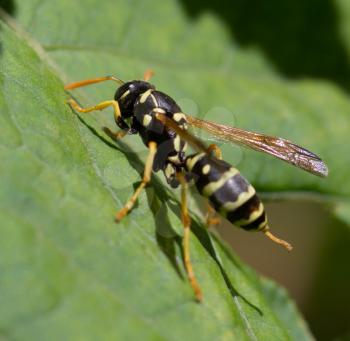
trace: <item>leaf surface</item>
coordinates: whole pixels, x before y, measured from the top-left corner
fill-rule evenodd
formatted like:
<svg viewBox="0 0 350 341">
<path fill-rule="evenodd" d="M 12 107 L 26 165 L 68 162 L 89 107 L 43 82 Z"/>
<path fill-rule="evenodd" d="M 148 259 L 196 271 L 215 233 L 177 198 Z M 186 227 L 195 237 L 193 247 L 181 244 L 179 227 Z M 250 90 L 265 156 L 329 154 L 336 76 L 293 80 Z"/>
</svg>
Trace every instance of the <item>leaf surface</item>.
<svg viewBox="0 0 350 341">
<path fill-rule="evenodd" d="M 348 118 L 350 113 L 350 107 L 347 93 L 330 82 L 303 78 L 296 80 L 281 78 L 258 49 L 240 48 L 231 38 L 228 30 L 220 21 L 220 16 L 204 11 L 192 20 L 176 0 L 154 2 L 134 1 L 105 1 L 97 6 L 93 0 L 84 3 L 63 1 L 58 4 L 48 1 L 21 1 L 17 16 L 19 21 L 42 45 L 70 82 L 76 80 L 113 73 L 125 80 L 141 78 L 145 69 L 152 68 L 157 72 L 153 81 L 158 88 L 174 97 L 187 113 L 214 120 L 218 122 L 289 139 L 321 156 L 330 168 L 330 176 L 326 179 L 320 179 L 256 152 L 238 151 L 227 145 L 223 146 L 225 158 L 237 164 L 244 174 L 262 191 L 278 193 L 289 191 L 323 195 L 325 201 L 329 195 L 348 198 L 350 191 L 350 184 L 347 180 L 347 167 L 350 163 L 350 157 L 347 151 Z M 112 97 L 115 85 L 106 85 L 83 89 L 89 104 Z M 346 15 L 347 6 L 339 1 L 340 7 Z"/>
<path fill-rule="evenodd" d="M 112 218 L 116 207 L 130 195 L 132 183 L 138 181 L 138 168 L 142 169 L 142 161 L 126 146 L 116 146 L 107 141 L 86 122 L 76 116 L 65 103 L 66 95 L 61 81 L 34 51 L 6 25 L 2 24 L 1 89 L 1 202 L 1 226 L 0 331 L 5 338 L 27 339 L 97 339 L 101 338 L 167 340 L 190 338 L 207 339 L 267 339 L 271 336 L 288 340 L 288 335 L 273 313 L 259 287 L 259 279 L 237 261 L 233 264 L 225 253 L 220 257 L 221 246 L 195 223 L 191 251 L 197 274 L 206 298 L 203 304 L 196 304 L 182 268 L 180 244 L 181 225 L 173 196 L 159 181 L 143 195 L 138 208 L 119 225 L 115 225 Z M 220 270 L 221 257 L 227 263 L 224 270 Z M 231 292 L 229 288 L 234 280 L 235 289 Z M 161 208 L 162 202 L 168 202 L 168 207 Z"/>
<path fill-rule="evenodd" d="M 174 97 L 187 113 L 290 139 L 319 154 L 330 167 L 330 178 L 322 180 L 265 156 L 223 146 L 225 159 L 235 163 L 258 189 L 272 196 L 292 192 L 296 195 L 307 193 L 335 203 L 338 197 L 347 199 L 350 190 L 345 169 L 350 157 L 346 151 L 347 125 L 350 108 L 347 94 L 334 84 L 307 79 L 294 81 L 281 78 L 257 49 L 244 50 L 234 43 L 218 17 L 207 12 L 192 21 L 177 1 L 140 2 L 136 1 L 29 1 L 18 1 L 16 17 L 21 26 L 41 47 L 30 47 L 26 39 L 3 24 L 1 31 L 1 99 L 0 152 L 2 236 L 0 265 L 3 275 L 0 279 L 0 335 L 10 338 L 42 339 L 96 339 L 100 338 L 169 340 L 190 339 L 289 340 L 299 334 L 310 340 L 308 332 L 291 323 L 298 332 L 290 332 L 261 288 L 260 279 L 194 222 L 191 251 L 196 273 L 204 291 L 204 304 L 195 304 L 183 270 L 180 246 L 181 226 L 177 204 L 172 193 L 157 176 L 153 178 L 153 185 L 141 197 L 137 208 L 119 225 L 113 224 L 112 215 L 129 197 L 142 172 L 146 148 L 133 136 L 115 145 L 100 131 L 103 125 L 113 128 L 110 112 L 76 116 L 65 103 L 66 97 L 62 83 L 114 73 L 124 80 L 140 78 L 144 70 L 151 67 L 157 72 L 154 81 L 158 88 Z M 79 90 L 73 94 L 86 106 L 112 97 L 115 90 L 113 83 Z M 46 65 L 53 60 L 56 70 Z"/>
</svg>

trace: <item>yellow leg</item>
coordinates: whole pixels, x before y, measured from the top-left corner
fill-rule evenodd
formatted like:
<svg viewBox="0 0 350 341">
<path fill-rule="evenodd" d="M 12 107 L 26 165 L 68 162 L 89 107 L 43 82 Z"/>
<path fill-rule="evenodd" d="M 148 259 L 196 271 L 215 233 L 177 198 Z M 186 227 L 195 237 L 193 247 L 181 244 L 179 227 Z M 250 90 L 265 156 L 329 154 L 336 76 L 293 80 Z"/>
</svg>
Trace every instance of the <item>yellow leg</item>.
<svg viewBox="0 0 350 341">
<path fill-rule="evenodd" d="M 111 138 L 114 140 L 117 140 L 123 138 L 126 134 L 127 136 L 127 131 L 123 130 L 122 130 L 115 132 L 111 131 L 108 127 L 103 127 L 103 131 Z"/>
<path fill-rule="evenodd" d="M 269 239 L 285 248 L 288 251 L 292 251 L 293 248 L 291 244 L 290 244 L 286 241 L 282 239 L 278 238 L 271 233 L 268 226 L 266 226 L 264 230 L 261 231 L 269 238 Z"/>
<path fill-rule="evenodd" d="M 71 90 L 76 88 L 85 86 L 101 82 L 109 80 L 111 80 L 115 81 L 120 84 L 121 84 L 125 83 L 118 78 L 113 76 L 107 76 L 105 77 L 100 77 L 93 79 L 89 79 L 75 82 L 65 85 L 64 88 L 66 90 Z"/>
<path fill-rule="evenodd" d="M 157 149 L 157 144 L 154 142 L 150 142 L 148 148 L 149 146 L 149 152 L 145 167 L 143 178 L 141 183 L 135 191 L 131 198 L 129 200 L 121 210 L 117 212 L 115 220 L 118 222 L 125 217 L 128 213 L 133 207 L 139 195 L 149 182 L 151 178 L 151 176 L 153 165 L 154 159 Z"/>
<path fill-rule="evenodd" d="M 202 301 L 202 293 L 199 285 L 194 274 L 192 264 L 190 258 L 190 248 L 189 244 L 191 220 L 188 211 L 187 196 L 188 188 L 188 184 L 183 174 L 178 172 L 177 177 L 181 185 L 181 203 L 182 217 L 182 221 L 184 228 L 183 246 L 184 258 L 184 262 L 190 283 L 192 287 L 197 301 L 200 302 Z"/>
<path fill-rule="evenodd" d="M 207 209 L 206 220 L 206 224 L 209 228 L 212 225 L 219 225 L 221 221 L 219 217 L 216 214 L 216 212 L 209 203 L 209 202 L 206 203 Z"/>
<path fill-rule="evenodd" d="M 144 73 L 144 78 L 143 76 L 144 81 L 149 81 L 152 77 L 154 75 L 154 71 L 151 69 L 147 69 Z"/>
<path fill-rule="evenodd" d="M 117 122 L 122 121 L 121 114 L 118 102 L 114 100 L 105 101 L 91 107 L 85 108 L 80 107 L 78 103 L 73 99 L 72 98 L 68 100 L 68 102 L 73 109 L 81 113 L 86 113 L 97 110 L 102 110 L 108 107 L 112 106 L 114 111 L 114 117 Z"/>
<path fill-rule="evenodd" d="M 220 159 L 220 160 L 222 159 L 222 155 L 221 150 L 216 144 L 212 144 L 208 146 L 207 151 L 208 153 L 212 153 L 213 152 L 215 154 L 216 158 Z"/>
</svg>

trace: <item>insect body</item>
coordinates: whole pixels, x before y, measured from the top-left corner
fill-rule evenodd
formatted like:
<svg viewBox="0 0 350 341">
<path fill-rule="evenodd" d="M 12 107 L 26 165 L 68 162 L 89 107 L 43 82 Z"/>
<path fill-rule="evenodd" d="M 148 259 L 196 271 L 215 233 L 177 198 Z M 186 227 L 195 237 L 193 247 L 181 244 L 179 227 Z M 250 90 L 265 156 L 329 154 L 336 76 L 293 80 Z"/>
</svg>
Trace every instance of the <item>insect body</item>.
<svg viewBox="0 0 350 341">
<path fill-rule="evenodd" d="M 232 223 L 247 230 L 258 230 L 262 231 L 267 228 L 267 220 L 263 205 L 259 199 L 253 186 L 240 174 L 238 170 L 224 161 L 213 158 L 204 153 L 197 153 L 186 158 L 186 170 L 195 175 L 196 182 L 196 186 L 200 194 L 209 199 L 210 202 L 214 209 Z"/>
<path fill-rule="evenodd" d="M 166 129 L 163 123 L 156 118 L 156 114 L 163 114 L 178 124 L 180 128 L 186 130 L 187 128 L 185 116 L 174 100 L 162 92 L 150 89 L 140 95 L 135 102 L 131 128 L 139 133 L 145 145 L 148 146 L 149 142 L 154 141 L 157 143 L 157 151 L 153 165 L 153 171 L 163 170 L 168 183 L 173 187 L 178 187 L 178 182 L 176 178 L 176 173 L 180 171 L 183 165 L 187 143 L 177 135 L 176 131 Z"/>
<path fill-rule="evenodd" d="M 232 223 L 248 231 L 263 231 L 269 238 L 285 247 L 289 251 L 293 247 L 287 242 L 272 235 L 269 229 L 266 213 L 263 204 L 257 195 L 253 186 L 242 176 L 238 170 L 226 162 L 204 153 L 197 153 L 187 157 L 185 163 L 185 169 L 192 174 L 198 191 L 202 195 L 208 199 L 215 211 Z"/>
<path fill-rule="evenodd" d="M 157 143 L 157 151 L 153 163 L 153 171 L 162 170 L 169 184 L 173 187 L 177 187 L 179 183 L 176 178 L 176 173 L 179 172 L 183 165 L 187 143 L 177 135 L 176 131 L 166 129 L 163 123 L 156 118 L 156 114 L 163 114 L 178 124 L 181 129 L 187 130 L 186 118 L 177 104 L 172 98 L 162 92 L 155 90 L 155 87 L 146 81 L 131 81 L 124 84 L 118 88 L 114 97 L 120 108 L 120 115 L 116 115 L 116 122 L 118 126 L 132 134 L 139 133 L 145 145 L 148 146 L 151 141 Z M 126 119 L 130 119 L 130 126 L 125 121 Z"/>
<path fill-rule="evenodd" d="M 115 214 L 118 222 L 131 210 L 144 187 L 149 183 L 152 171 L 162 170 L 169 184 L 173 187 L 181 186 L 181 197 L 182 219 L 184 227 L 183 249 L 184 253 L 184 262 L 189 279 L 198 301 L 202 299 L 201 291 L 194 275 L 190 259 L 189 244 L 190 219 L 187 206 L 187 197 L 188 179 L 193 179 L 200 194 L 207 198 L 214 210 L 234 224 L 247 230 L 261 231 L 272 240 L 290 250 L 291 246 L 286 242 L 275 237 L 269 230 L 265 210 L 254 189 L 237 169 L 221 159 L 221 151 L 215 144 L 207 147 L 198 139 L 187 131 L 188 125 L 204 129 L 222 139 L 241 144 L 272 155 L 317 175 L 327 176 L 327 167 L 316 155 L 284 139 L 259 134 L 198 119 L 184 114 L 174 100 L 167 95 L 155 89 L 148 81 L 151 75 L 150 71 L 145 73 L 144 81 L 137 80 L 125 83 L 119 79 L 111 76 L 82 81 L 66 85 L 64 89 L 68 90 L 108 80 L 115 81 L 122 85 L 117 89 L 113 100 L 102 102 L 92 107 L 86 108 L 81 108 L 75 100 L 70 99 L 69 104 L 79 112 L 85 113 L 112 107 L 114 111 L 114 118 L 121 131 L 113 132 L 105 128 L 109 136 L 115 139 L 120 138 L 128 134 L 134 134 L 138 133 L 149 150 L 142 181 L 128 202 Z M 199 152 L 188 156 L 185 154 L 188 143 Z"/>
</svg>

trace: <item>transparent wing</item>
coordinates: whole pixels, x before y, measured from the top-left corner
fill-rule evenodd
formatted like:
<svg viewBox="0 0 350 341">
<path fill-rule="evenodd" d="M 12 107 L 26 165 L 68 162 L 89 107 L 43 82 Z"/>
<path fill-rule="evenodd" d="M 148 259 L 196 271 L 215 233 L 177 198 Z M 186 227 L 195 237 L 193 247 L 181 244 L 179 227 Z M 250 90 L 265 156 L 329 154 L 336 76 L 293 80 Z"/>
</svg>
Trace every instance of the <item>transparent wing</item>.
<svg viewBox="0 0 350 341">
<path fill-rule="evenodd" d="M 207 153 L 208 149 L 204 143 L 199 139 L 185 130 L 179 127 L 179 125 L 172 120 L 168 118 L 165 114 L 160 113 L 156 113 L 156 118 L 160 121 L 168 128 L 174 131 L 185 141 L 191 145 L 191 147 L 197 150 L 198 151 Z"/>
<path fill-rule="evenodd" d="M 324 177 L 328 175 L 328 169 L 325 163 L 315 154 L 299 146 L 288 140 L 282 138 L 270 136 L 248 131 L 241 129 L 220 124 L 196 118 L 187 114 L 186 116 L 188 123 L 194 127 L 205 130 L 219 139 L 248 147 L 257 151 L 263 152 L 285 161 L 306 171 L 319 176 Z"/>
</svg>

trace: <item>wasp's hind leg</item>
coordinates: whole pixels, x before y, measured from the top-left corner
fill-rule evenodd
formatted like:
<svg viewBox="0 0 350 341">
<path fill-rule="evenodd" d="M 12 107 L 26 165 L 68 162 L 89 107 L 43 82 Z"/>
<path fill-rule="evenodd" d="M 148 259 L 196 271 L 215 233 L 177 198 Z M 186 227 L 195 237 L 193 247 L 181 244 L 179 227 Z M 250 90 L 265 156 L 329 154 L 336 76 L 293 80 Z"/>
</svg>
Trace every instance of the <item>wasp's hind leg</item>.
<svg viewBox="0 0 350 341">
<path fill-rule="evenodd" d="M 269 228 L 266 224 L 266 226 L 262 231 L 269 239 L 285 248 L 287 251 L 291 251 L 293 248 L 291 244 L 286 241 L 282 239 L 278 238 L 269 231 Z"/>
<path fill-rule="evenodd" d="M 190 257 L 190 245 L 189 247 L 190 229 L 191 221 L 188 210 L 188 204 L 187 200 L 188 192 L 188 184 L 183 173 L 178 173 L 177 177 L 181 185 L 181 200 L 182 222 L 184 227 L 183 248 L 184 258 L 184 262 L 186 270 L 190 283 L 192 287 L 197 301 L 200 302 L 202 301 L 202 293 L 193 271 L 193 269 Z"/>
<path fill-rule="evenodd" d="M 155 155 L 157 151 L 157 144 L 154 142 L 150 142 L 148 146 L 149 148 L 149 152 L 145 167 L 142 181 L 135 191 L 131 198 L 128 201 L 124 206 L 124 207 L 117 212 L 115 219 L 118 222 L 124 218 L 133 207 L 138 197 L 142 191 L 150 181 L 154 160 Z"/>
<path fill-rule="evenodd" d="M 206 205 L 207 209 L 207 213 L 205 217 L 206 224 L 208 228 L 209 228 L 214 225 L 219 225 L 221 222 L 220 218 L 218 217 L 217 213 L 209 203 L 207 200 Z"/>
</svg>

